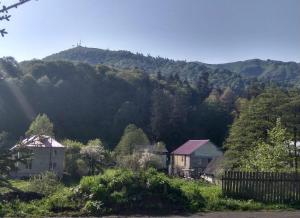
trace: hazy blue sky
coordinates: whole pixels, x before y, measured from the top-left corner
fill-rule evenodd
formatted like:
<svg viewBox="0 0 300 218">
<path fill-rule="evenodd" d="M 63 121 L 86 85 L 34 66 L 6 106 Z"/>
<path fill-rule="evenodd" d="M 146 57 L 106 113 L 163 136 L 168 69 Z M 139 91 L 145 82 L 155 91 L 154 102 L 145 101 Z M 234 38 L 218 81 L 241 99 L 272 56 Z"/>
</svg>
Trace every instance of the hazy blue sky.
<svg viewBox="0 0 300 218">
<path fill-rule="evenodd" d="M 126 50 L 176 59 L 196 60 L 209 63 L 218 63 L 257 58 L 300 62 L 300 0 L 40 0 L 31 2 L 12 12 L 13 17 L 11 22 L 1 22 L 0 27 L 4 26 L 10 34 L 4 38 L 0 38 L 0 56 L 13 56 L 20 61 L 25 59 L 40 58 L 59 51 L 70 48 L 82 39 L 83 46 L 117 50 Z M 15 0 L 4 0 L 4 2 L 14 2 Z"/>
</svg>

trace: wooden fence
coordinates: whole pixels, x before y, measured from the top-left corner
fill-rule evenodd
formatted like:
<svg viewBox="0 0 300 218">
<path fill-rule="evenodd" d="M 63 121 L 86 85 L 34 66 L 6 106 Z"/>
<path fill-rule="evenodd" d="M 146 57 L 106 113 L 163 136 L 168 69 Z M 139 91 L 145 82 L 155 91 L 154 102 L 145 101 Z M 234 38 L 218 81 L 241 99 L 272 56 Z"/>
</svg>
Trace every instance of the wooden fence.
<svg viewBox="0 0 300 218">
<path fill-rule="evenodd" d="M 281 173 L 259 172 L 242 172 L 228 171 L 223 175 L 222 180 L 222 189 L 223 195 L 228 197 L 242 199 L 253 199 L 259 201 L 265 202 L 282 203 L 287 203 L 300 202 L 300 174 L 290 173 Z"/>
</svg>

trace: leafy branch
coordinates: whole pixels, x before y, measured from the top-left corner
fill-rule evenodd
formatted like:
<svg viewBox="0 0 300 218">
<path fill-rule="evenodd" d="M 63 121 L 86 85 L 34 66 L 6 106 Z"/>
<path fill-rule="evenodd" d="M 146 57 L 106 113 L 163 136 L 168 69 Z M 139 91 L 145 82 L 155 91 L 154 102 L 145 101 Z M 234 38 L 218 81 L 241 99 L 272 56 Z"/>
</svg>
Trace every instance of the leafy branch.
<svg viewBox="0 0 300 218">
<path fill-rule="evenodd" d="M 11 15 L 8 14 L 9 10 L 10 10 L 28 2 L 32 0 L 19 0 L 19 1 L 11 5 L 7 6 L 3 5 L 2 8 L 3 9 L 0 9 L 0 14 L 4 14 L 5 15 L 0 15 L 0 21 L 10 21 Z M 4 29 L 0 29 L 0 33 L 3 38 L 7 33 L 8 32 Z M 0 4 L 0 8 L 1 8 L 1 2 Z"/>
</svg>

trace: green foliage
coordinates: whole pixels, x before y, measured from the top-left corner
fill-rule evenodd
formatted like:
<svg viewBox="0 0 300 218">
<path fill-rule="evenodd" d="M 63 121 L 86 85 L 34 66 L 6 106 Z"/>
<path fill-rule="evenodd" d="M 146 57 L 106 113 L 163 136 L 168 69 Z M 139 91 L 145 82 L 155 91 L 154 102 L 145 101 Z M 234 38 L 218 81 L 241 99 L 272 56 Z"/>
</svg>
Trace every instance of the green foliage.
<svg viewBox="0 0 300 218">
<path fill-rule="evenodd" d="M 125 155 L 132 154 L 134 150 L 137 145 L 146 145 L 150 144 L 150 142 L 147 136 L 143 131 L 142 129 L 136 127 L 135 125 L 131 124 L 129 125 L 128 125 L 124 131 L 123 136 L 122 136 L 120 141 L 115 149 L 116 154 L 119 155 Z"/>
<path fill-rule="evenodd" d="M 141 54 L 136 54 L 126 51 L 114 51 L 82 47 L 78 47 L 55 54 L 49 56 L 45 59 L 48 61 L 64 60 L 76 62 L 87 62 L 92 65 L 101 64 L 122 69 L 131 69 L 136 67 L 140 69 L 144 69 L 147 73 L 152 74 L 159 72 L 161 76 L 167 76 L 174 75 L 175 71 L 179 77 L 191 81 L 196 81 L 198 76 L 208 74 L 207 81 L 213 86 L 227 86 L 231 85 L 231 88 L 241 88 L 249 79 L 256 78 L 265 82 L 275 82 L 280 83 L 283 85 L 299 84 L 299 65 L 294 62 L 286 62 L 267 60 L 267 61 L 256 59 L 216 65 L 199 63 L 195 62 L 176 61 L 159 57 L 145 56 Z"/>
<path fill-rule="evenodd" d="M 52 124 L 50 120 L 46 114 L 39 114 L 31 124 L 27 132 L 26 133 L 27 136 L 39 135 L 54 136 L 53 124 Z"/>
<path fill-rule="evenodd" d="M 15 201 L 7 203 L 3 205 L 2 206 L 3 211 L 1 212 L 7 217 L 26 217 L 31 216 L 38 217 L 45 216 L 49 216 L 50 214 L 46 206 L 43 201 L 42 201 L 22 202 L 16 199 Z M 0 209 L 1 207 L 1 202 L 0 204 Z"/>
<path fill-rule="evenodd" d="M 39 175 L 35 176 L 30 179 L 28 187 L 28 191 L 40 193 L 46 196 L 48 196 L 57 191 L 63 188 L 63 186 L 58 179 L 58 177 L 52 172 L 46 172 Z"/>
<path fill-rule="evenodd" d="M 99 171 L 101 167 L 101 164 L 103 167 L 103 161 L 105 158 L 105 150 L 100 139 L 96 139 L 94 140 L 90 140 L 87 145 L 87 146 L 81 148 L 80 153 L 81 156 L 85 162 L 89 169 L 89 174 L 94 175 L 95 173 L 99 173 Z"/>
<path fill-rule="evenodd" d="M 267 143 L 262 141 L 257 144 L 254 148 L 249 151 L 249 158 L 241 163 L 243 164 L 242 168 L 248 170 L 272 172 L 279 172 L 281 171 L 286 172 L 290 170 L 289 162 L 290 164 L 289 145 L 290 141 L 286 129 L 282 127 L 280 119 L 277 119 L 276 126 L 272 129 L 268 131 Z"/>
<path fill-rule="evenodd" d="M 78 187 L 70 188 L 63 187 L 43 199 L 27 202 L 23 202 L 17 199 L 10 202 L 0 202 L 0 215 L 6 217 L 37 217 L 48 216 L 55 217 L 88 216 L 99 216 L 111 214 L 127 214 L 145 213 L 148 215 L 166 215 L 170 213 L 182 212 L 213 211 L 243 210 L 247 211 L 268 210 L 277 210 L 297 208 L 297 205 L 266 204 L 253 201 L 254 200 L 237 200 L 223 197 L 220 186 L 211 185 L 197 181 L 189 181 L 177 178 L 170 178 L 163 174 L 158 172 L 153 169 L 137 173 L 130 171 L 113 169 L 105 171 L 103 175 L 83 177 Z M 13 181 L 13 183 L 24 185 L 23 183 Z"/>
<path fill-rule="evenodd" d="M 271 129 L 275 126 L 276 120 L 282 113 L 280 106 L 288 102 L 288 97 L 287 93 L 282 90 L 275 88 L 267 89 L 266 91 L 255 98 L 243 104 L 240 109 L 240 113 L 238 117 L 234 122 L 230 129 L 228 138 L 226 139 L 225 146 L 227 150 L 225 154 L 226 168 L 237 168 L 241 167 L 242 160 L 248 160 L 248 151 L 254 148 L 258 140 L 265 141 L 267 140 L 267 130 Z"/>
<path fill-rule="evenodd" d="M 61 188 L 47 198 L 46 201 L 47 209 L 51 212 L 55 212 L 55 213 L 67 211 L 75 211 L 79 209 L 78 205 L 79 206 L 80 205 L 78 202 L 74 201 L 74 194 L 72 190 L 68 188 Z"/>
<path fill-rule="evenodd" d="M 188 199 L 180 189 L 172 186 L 168 177 L 152 169 L 145 172 L 135 173 L 128 170 L 106 170 L 103 175 L 92 177 L 83 178 L 80 184 L 80 192 L 85 196 L 91 196 L 90 200 L 102 202 L 104 207 L 107 208 L 113 212 L 132 212 L 132 210 L 137 211 L 150 211 L 154 209 L 160 209 L 164 211 L 177 210 L 185 210 L 188 206 Z"/>
<path fill-rule="evenodd" d="M 81 176 L 86 175 L 84 169 L 87 168 L 84 162 L 81 158 L 80 151 L 83 146 L 85 145 L 79 142 L 67 139 L 67 140 L 62 141 L 62 143 L 65 147 L 65 172 L 71 176 L 72 178 L 76 178 Z"/>
<path fill-rule="evenodd" d="M 87 64 L 66 62 L 62 61 L 52 62 L 34 60 L 18 64 L 11 61 L 5 62 L 8 70 L 18 69 L 18 73 L 8 72 L 6 78 L 0 81 L 0 131 L 8 132 L 12 140 L 18 139 L 26 130 L 30 124 L 33 111 L 42 114 L 47 114 L 55 125 L 55 136 L 59 139 L 69 138 L 84 142 L 94 138 L 100 138 L 113 150 L 118 143 L 126 126 L 133 124 L 144 130 L 149 138 L 166 143 L 168 150 L 173 150 L 189 138 L 209 138 L 217 144 L 221 145 L 231 120 L 230 109 L 225 109 L 219 105 L 210 105 L 204 104 L 207 93 L 211 91 L 211 86 L 206 84 L 207 74 L 203 75 L 202 84 L 194 85 L 195 80 L 182 82 L 178 77 L 163 77 L 159 79 L 150 76 L 145 72 L 136 69 L 128 70 L 123 70 L 102 66 L 94 67 Z M 14 95 L 16 92 L 21 93 L 24 102 L 22 108 Z M 200 76 L 199 70 L 195 65 L 195 77 Z M 232 88 L 233 92 L 238 95 L 243 93 Z M 219 89 L 221 93 L 227 86 L 225 86 Z"/>
<path fill-rule="evenodd" d="M 215 65 L 213 67 L 226 69 L 231 71 L 236 72 L 247 77 L 255 77 L 263 81 L 270 81 L 280 83 L 280 85 L 293 85 L 299 83 L 299 65 L 294 62 L 285 62 L 269 60 L 265 61 L 257 59 L 242 61 L 232 63 Z"/>
<path fill-rule="evenodd" d="M 134 170 L 139 170 L 140 168 L 139 159 L 140 161 L 140 154 L 136 152 L 133 153 L 128 155 L 120 155 L 116 156 L 116 161 L 117 167 L 122 168 Z"/>
<path fill-rule="evenodd" d="M 87 201 L 83 209 L 84 212 L 91 215 L 98 216 L 103 214 L 107 211 L 103 208 L 103 203 L 100 201 L 94 201 L 88 200 L 90 201 Z"/>
<path fill-rule="evenodd" d="M 101 140 L 99 139 L 96 139 L 88 141 L 87 145 L 76 141 L 69 140 L 65 140 L 61 143 L 66 146 L 65 153 L 65 172 L 72 178 L 76 179 L 89 174 L 95 174 L 99 173 L 102 169 L 111 163 L 111 153 L 105 149 Z"/>
</svg>

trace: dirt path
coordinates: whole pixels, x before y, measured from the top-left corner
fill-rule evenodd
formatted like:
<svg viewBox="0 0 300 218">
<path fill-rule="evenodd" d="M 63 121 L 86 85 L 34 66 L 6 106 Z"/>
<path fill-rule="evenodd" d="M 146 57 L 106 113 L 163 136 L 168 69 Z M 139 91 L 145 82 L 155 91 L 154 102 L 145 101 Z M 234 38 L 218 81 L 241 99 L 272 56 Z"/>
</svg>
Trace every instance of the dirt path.
<svg viewBox="0 0 300 218">
<path fill-rule="evenodd" d="M 199 218 L 249 218 L 300 218 L 300 211 L 290 211 L 284 212 L 286 211 L 274 212 L 276 211 L 271 212 L 265 211 L 267 212 L 221 212 L 203 213 L 199 213 L 190 215 L 186 215 L 180 216 L 181 215 L 161 216 L 142 216 L 137 215 L 135 216 L 108 216 L 108 218 L 116 218 L 131 217 L 136 218 L 149 217 L 158 217 L 179 218 L 184 217 Z"/>
</svg>

